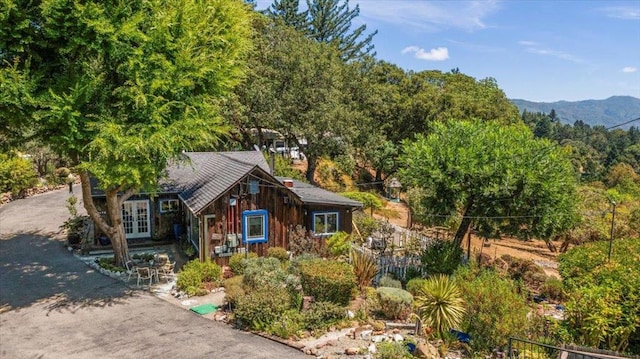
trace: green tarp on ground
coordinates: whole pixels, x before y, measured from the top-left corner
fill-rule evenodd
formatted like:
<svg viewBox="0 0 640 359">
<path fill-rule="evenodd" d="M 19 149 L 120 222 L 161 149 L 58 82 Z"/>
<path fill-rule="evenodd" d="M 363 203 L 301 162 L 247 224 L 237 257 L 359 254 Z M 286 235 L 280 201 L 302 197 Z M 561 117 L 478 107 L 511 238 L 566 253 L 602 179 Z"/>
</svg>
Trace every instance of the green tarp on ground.
<svg viewBox="0 0 640 359">
<path fill-rule="evenodd" d="M 218 309 L 216 305 L 210 304 L 203 304 L 190 308 L 190 310 L 198 314 L 203 315 L 208 314 L 214 312 Z"/>
</svg>

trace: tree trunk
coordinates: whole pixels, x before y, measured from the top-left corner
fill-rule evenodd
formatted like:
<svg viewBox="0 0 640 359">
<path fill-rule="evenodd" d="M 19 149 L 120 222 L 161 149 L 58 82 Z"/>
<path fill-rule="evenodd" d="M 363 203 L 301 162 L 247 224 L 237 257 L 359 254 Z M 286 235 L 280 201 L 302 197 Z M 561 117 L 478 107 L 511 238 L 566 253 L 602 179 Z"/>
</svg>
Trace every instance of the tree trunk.
<svg viewBox="0 0 640 359">
<path fill-rule="evenodd" d="M 114 253 L 115 266 L 123 266 L 129 259 L 128 244 L 126 240 L 122 218 L 122 203 L 118 197 L 117 191 L 106 192 L 107 210 L 109 221 L 112 225 L 107 235 L 110 238 Z"/>
<path fill-rule="evenodd" d="M 81 172 L 80 176 L 84 207 L 97 228 L 101 230 L 111 241 L 113 247 L 115 264 L 117 266 L 124 266 L 125 262 L 130 259 L 121 215 L 123 202 L 130 197 L 135 191 L 129 190 L 118 198 L 118 189 L 106 192 L 107 215 L 109 219 L 109 223 L 102 217 L 95 206 L 91 193 L 91 188 L 89 176 L 87 172 Z"/>
<path fill-rule="evenodd" d="M 552 241 L 551 239 L 546 239 L 545 242 L 548 248 L 551 252 L 556 253 L 557 251 L 557 249 L 555 245 Z"/>
<path fill-rule="evenodd" d="M 314 176 L 317 164 L 317 159 L 315 156 L 311 156 L 307 155 L 307 169 L 306 174 L 305 176 L 308 182 L 315 185 L 315 181 Z"/>
<path fill-rule="evenodd" d="M 454 237 L 454 242 L 459 246 L 461 245 L 465 235 L 468 232 L 472 222 L 472 218 L 468 217 L 471 212 L 471 208 L 473 203 L 470 199 L 463 213 L 463 217 L 460 225 L 458 228 Z"/>
</svg>

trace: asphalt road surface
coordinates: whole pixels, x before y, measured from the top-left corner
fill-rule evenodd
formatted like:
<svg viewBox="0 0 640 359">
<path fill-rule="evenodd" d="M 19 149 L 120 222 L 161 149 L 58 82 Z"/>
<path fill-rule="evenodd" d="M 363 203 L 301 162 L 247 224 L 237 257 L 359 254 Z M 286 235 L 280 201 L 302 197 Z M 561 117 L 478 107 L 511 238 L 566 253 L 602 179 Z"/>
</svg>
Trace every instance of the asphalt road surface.
<svg viewBox="0 0 640 359">
<path fill-rule="evenodd" d="M 255 335 L 237 330 L 227 325 L 209 320 L 154 296 L 146 291 L 129 287 L 124 283 L 96 272 L 68 252 L 59 233 L 59 227 L 69 215 L 65 202 L 69 195 L 68 190 L 64 189 L 12 202 L 0 208 L 0 358 L 14 359 L 31 358 L 242 358 L 308 358 L 297 350 Z"/>
</svg>

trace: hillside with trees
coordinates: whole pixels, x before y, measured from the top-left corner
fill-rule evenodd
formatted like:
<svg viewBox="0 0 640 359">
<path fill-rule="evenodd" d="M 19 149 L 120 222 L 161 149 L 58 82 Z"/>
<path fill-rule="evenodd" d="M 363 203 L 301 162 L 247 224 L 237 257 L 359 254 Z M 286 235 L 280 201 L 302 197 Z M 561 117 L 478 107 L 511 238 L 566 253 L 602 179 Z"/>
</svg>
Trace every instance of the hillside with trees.
<svg viewBox="0 0 640 359">
<path fill-rule="evenodd" d="M 640 112 L 640 99 L 629 96 L 613 96 L 603 100 L 566 101 L 550 102 L 535 102 L 518 99 L 509 100 L 516 105 L 521 112 L 525 111 L 536 113 L 540 112 L 547 113 L 555 112 L 555 118 L 564 124 L 572 124 L 579 120 L 591 126 L 599 126 L 610 127 L 633 119 L 639 116 Z M 631 124 L 620 127 L 623 129 L 629 129 Z"/>
</svg>

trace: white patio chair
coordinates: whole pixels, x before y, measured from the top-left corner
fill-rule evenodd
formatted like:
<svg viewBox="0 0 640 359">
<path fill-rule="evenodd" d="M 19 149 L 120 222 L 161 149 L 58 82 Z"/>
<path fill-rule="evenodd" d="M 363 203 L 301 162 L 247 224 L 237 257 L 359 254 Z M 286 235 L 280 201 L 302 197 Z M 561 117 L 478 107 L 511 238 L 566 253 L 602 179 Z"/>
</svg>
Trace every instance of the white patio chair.
<svg viewBox="0 0 640 359">
<path fill-rule="evenodd" d="M 162 277 L 164 277 L 167 282 L 169 281 L 169 278 L 173 278 L 175 275 L 174 271 L 175 269 L 176 262 L 175 261 L 171 263 L 167 263 L 163 266 L 158 269 L 159 272 Z"/>
<path fill-rule="evenodd" d="M 141 279 L 143 282 L 148 279 L 149 281 L 149 288 L 151 285 L 153 277 L 153 273 L 151 269 L 147 267 L 136 267 L 136 271 L 138 276 L 137 281 L 137 285 L 139 288 Z"/>
<path fill-rule="evenodd" d="M 127 281 L 130 281 L 131 277 L 135 274 L 137 274 L 136 270 L 136 266 L 134 262 L 132 261 L 127 261 L 126 263 L 125 261 L 125 266 L 128 277 Z"/>
</svg>

